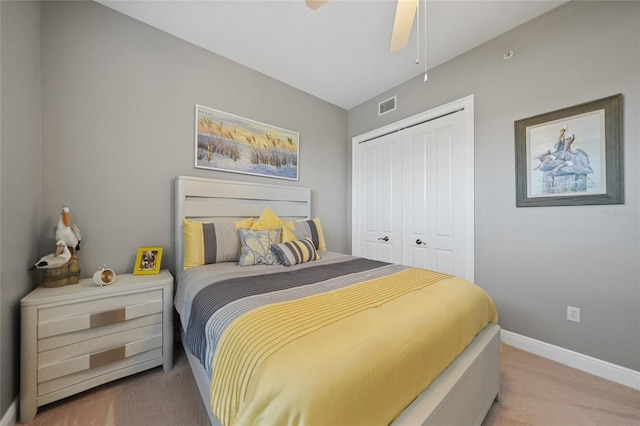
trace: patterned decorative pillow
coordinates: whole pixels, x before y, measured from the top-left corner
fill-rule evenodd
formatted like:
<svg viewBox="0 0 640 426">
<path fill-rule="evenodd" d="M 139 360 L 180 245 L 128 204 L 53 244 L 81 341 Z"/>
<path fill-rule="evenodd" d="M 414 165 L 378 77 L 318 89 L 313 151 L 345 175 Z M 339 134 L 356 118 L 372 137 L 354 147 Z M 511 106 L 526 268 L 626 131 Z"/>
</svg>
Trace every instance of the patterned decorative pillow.
<svg viewBox="0 0 640 426">
<path fill-rule="evenodd" d="M 280 262 L 278 258 L 271 249 L 271 246 L 280 242 L 281 229 L 250 230 L 252 229 L 238 228 L 241 246 L 241 250 L 240 257 L 238 262 L 239 266 L 247 266 L 260 264 L 271 265 L 279 264 Z"/>
<path fill-rule="evenodd" d="M 326 250 L 326 244 L 319 216 L 311 220 L 283 222 L 285 228 L 288 228 L 295 236 L 297 240 L 302 240 L 309 237 L 317 250 Z"/>
<path fill-rule="evenodd" d="M 237 227 L 250 227 L 254 218 L 248 218 L 234 222 L 223 222 L 207 223 L 183 219 L 184 250 L 183 265 L 185 270 L 192 267 L 215 263 L 231 261 L 237 261 L 240 253 L 240 243 L 237 231 Z"/>
<path fill-rule="evenodd" d="M 271 248 L 281 262 L 285 266 L 290 266 L 320 259 L 320 257 L 317 253 L 314 245 L 311 239 L 307 238 L 303 240 L 297 240 L 273 245 Z"/>
</svg>

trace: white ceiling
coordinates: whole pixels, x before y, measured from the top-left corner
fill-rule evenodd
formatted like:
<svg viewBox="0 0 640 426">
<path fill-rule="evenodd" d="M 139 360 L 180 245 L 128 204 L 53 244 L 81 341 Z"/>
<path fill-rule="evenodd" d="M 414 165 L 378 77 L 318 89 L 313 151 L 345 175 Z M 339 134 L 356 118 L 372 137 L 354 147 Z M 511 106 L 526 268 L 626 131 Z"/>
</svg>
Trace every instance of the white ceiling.
<svg viewBox="0 0 640 426">
<path fill-rule="evenodd" d="M 101 4 L 232 60 L 345 109 L 349 109 L 424 72 L 424 9 L 419 12 L 421 32 L 419 43 L 420 64 L 416 64 L 418 45 L 415 21 L 409 44 L 403 51 L 392 53 L 388 50 L 396 4 L 396 0 L 333 0 L 315 11 L 306 7 L 304 0 L 273 1 L 215 0 L 204 1 L 178 0 L 168 1 L 146 0 L 98 0 Z M 560 5 L 566 1 L 495 0 L 491 1 L 427 0 L 427 65 L 432 68 Z"/>
</svg>

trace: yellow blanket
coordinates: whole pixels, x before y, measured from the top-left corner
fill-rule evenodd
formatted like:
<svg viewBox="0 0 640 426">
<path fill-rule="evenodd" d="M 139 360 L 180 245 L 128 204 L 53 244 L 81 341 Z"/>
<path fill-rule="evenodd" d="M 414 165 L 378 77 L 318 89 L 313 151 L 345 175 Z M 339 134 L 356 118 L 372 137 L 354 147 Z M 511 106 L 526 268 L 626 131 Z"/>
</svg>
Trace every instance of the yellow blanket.
<svg viewBox="0 0 640 426">
<path fill-rule="evenodd" d="M 267 305 L 243 315 L 224 332 L 215 355 L 211 391 L 211 403 L 214 415 L 225 425 L 361 425 L 388 424 L 451 363 L 489 322 L 497 322 L 497 313 L 493 301 L 481 288 L 463 279 L 424 270 L 411 268 L 386 277 L 367 281 L 329 292 L 297 300 Z"/>
</svg>

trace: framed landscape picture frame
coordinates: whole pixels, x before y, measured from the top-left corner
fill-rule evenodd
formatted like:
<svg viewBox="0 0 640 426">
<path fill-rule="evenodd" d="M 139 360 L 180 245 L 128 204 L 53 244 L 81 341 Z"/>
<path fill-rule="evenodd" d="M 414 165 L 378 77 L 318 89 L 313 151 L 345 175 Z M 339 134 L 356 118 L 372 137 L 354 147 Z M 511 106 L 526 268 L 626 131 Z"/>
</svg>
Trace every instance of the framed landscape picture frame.
<svg viewBox="0 0 640 426">
<path fill-rule="evenodd" d="M 138 250 L 133 273 L 134 275 L 155 274 L 159 274 L 163 252 L 163 247 L 140 247 Z"/>
<path fill-rule="evenodd" d="M 198 168 L 293 180 L 298 180 L 299 172 L 299 133 L 202 106 L 196 104 L 195 123 L 195 167 Z"/>
<path fill-rule="evenodd" d="M 623 147 L 622 134 L 622 94 L 612 96 L 515 121 L 516 207 L 568 206 L 624 203 Z"/>
</svg>

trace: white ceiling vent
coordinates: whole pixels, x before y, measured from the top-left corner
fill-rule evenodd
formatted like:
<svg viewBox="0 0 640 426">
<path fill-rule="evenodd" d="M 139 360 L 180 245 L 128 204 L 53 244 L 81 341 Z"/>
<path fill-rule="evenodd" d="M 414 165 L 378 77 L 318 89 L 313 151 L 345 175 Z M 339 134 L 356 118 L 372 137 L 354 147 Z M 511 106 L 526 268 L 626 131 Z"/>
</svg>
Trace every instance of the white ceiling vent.
<svg viewBox="0 0 640 426">
<path fill-rule="evenodd" d="M 396 110 L 396 105 L 397 97 L 395 96 L 379 103 L 378 108 L 378 115 L 380 116 L 392 111 Z"/>
</svg>

